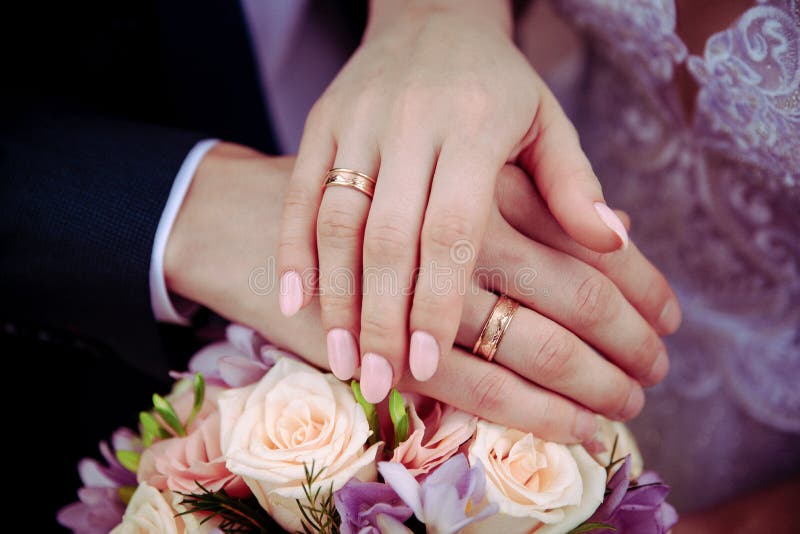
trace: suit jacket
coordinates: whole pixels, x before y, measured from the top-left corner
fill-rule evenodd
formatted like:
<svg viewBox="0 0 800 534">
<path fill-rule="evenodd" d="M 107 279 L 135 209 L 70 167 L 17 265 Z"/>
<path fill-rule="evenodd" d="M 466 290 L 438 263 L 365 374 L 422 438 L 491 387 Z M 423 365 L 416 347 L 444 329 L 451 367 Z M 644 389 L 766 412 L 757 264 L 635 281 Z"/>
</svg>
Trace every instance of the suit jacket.
<svg viewBox="0 0 800 534">
<path fill-rule="evenodd" d="M 67 337 L 74 334 L 123 357 L 127 362 L 158 376 L 185 363 L 177 350 L 165 344 L 164 329 L 154 322 L 150 305 L 148 274 L 154 234 L 176 173 L 190 148 L 203 137 L 218 137 L 274 153 L 275 146 L 242 11 L 237 0 L 123 0 L 114 2 L 92 0 L 82 2 L 22 3 L 25 11 L 10 18 L 17 33 L 11 44 L 10 83 L 3 98 L 0 140 L 0 243 L 0 315 L 9 333 L 29 332 L 41 336 L 41 324 Z M 317 1 L 312 8 L 329 10 L 334 21 L 363 27 L 364 9 L 357 4 Z M 353 31 L 353 48 L 361 31 Z"/>
</svg>

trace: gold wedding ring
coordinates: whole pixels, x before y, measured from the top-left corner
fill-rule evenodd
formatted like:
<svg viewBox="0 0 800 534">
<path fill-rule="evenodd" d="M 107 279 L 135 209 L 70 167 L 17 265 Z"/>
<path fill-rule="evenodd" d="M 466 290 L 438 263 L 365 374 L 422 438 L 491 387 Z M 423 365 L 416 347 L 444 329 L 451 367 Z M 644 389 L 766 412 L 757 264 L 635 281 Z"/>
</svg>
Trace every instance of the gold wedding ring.
<svg viewBox="0 0 800 534">
<path fill-rule="evenodd" d="M 372 199 L 374 192 L 376 183 L 375 179 L 363 173 L 354 170 L 343 168 L 332 168 L 326 175 L 323 186 L 325 188 L 335 185 L 348 187 L 359 190 Z"/>
<path fill-rule="evenodd" d="M 472 350 L 473 354 L 479 355 L 483 357 L 489 362 L 493 360 L 499 344 L 515 313 L 519 307 L 518 302 L 505 295 L 501 295 L 495 304 L 491 312 L 483 326 L 481 333 Z"/>
</svg>

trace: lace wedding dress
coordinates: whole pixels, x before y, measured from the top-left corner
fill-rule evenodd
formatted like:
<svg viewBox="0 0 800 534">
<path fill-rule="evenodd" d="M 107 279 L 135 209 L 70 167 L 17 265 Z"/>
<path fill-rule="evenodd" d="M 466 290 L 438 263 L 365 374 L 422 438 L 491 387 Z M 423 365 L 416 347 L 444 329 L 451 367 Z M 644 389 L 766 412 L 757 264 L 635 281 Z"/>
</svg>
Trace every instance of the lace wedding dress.
<svg viewBox="0 0 800 534">
<path fill-rule="evenodd" d="M 667 339 L 672 366 L 666 381 L 649 391 L 646 410 L 633 424 L 649 466 L 661 472 L 673 487 L 672 501 L 683 511 L 701 508 L 800 472 L 800 1 L 758 1 L 729 27 L 708 39 L 702 56 L 691 55 L 675 31 L 676 11 L 673 0 L 557 0 L 557 10 L 582 34 L 585 50 L 572 116 L 611 205 L 626 210 L 633 220 L 632 236 L 640 248 L 666 275 L 678 292 L 685 313 L 681 331 Z M 674 75 L 684 64 L 699 87 L 691 120 L 680 102 Z"/>
</svg>

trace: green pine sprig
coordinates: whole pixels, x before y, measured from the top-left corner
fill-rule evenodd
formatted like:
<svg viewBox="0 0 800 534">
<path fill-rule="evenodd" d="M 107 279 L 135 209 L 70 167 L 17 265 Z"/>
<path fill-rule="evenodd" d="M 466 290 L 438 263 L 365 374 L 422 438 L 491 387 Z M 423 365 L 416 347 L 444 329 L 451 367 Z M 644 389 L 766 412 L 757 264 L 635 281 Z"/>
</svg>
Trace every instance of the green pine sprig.
<svg viewBox="0 0 800 534">
<path fill-rule="evenodd" d="M 212 492 L 195 480 L 200 492 L 195 494 L 182 493 L 178 492 L 183 498 L 181 503 L 187 510 L 176 515 L 198 514 L 207 516 L 201 520 L 201 524 L 211 520 L 215 517 L 219 517 L 221 522 L 218 528 L 226 534 L 258 534 L 279 531 L 279 528 L 253 496 L 243 499 L 230 497 L 224 489 L 216 492 Z"/>
<path fill-rule="evenodd" d="M 340 516 L 335 506 L 333 494 L 334 494 L 332 482 L 323 494 L 321 485 L 314 486 L 325 468 L 316 471 L 313 460 L 311 466 L 304 464 L 305 481 L 302 486 L 306 499 L 305 504 L 297 498 L 296 502 L 303 517 L 302 524 L 304 534 L 339 534 Z"/>
</svg>

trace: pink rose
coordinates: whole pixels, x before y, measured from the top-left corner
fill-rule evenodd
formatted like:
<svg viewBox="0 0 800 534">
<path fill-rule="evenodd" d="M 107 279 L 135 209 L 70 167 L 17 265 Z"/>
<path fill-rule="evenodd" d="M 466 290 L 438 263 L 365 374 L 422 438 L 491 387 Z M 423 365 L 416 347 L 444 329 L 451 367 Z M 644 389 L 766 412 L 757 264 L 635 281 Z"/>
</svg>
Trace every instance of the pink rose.
<svg viewBox="0 0 800 534">
<path fill-rule="evenodd" d="M 446 461 L 458 451 L 460 446 L 471 438 L 476 428 L 477 418 L 448 405 L 444 405 L 431 399 L 423 399 L 420 403 L 420 412 L 424 417 L 418 415 L 414 401 L 408 398 L 409 424 L 409 437 L 395 448 L 391 461 L 403 464 L 414 477 L 426 474 Z"/>
<path fill-rule="evenodd" d="M 231 473 L 226 467 L 220 444 L 220 415 L 218 411 L 214 411 L 190 432 L 186 437 L 172 438 L 156 442 L 142 454 L 138 472 L 138 480 L 161 490 L 169 489 L 173 491 L 185 493 L 198 493 L 197 481 L 208 490 L 213 492 L 224 489 L 233 496 L 245 496 L 250 493 L 241 477 Z"/>
<path fill-rule="evenodd" d="M 168 490 L 185 493 L 198 493 L 197 481 L 212 492 L 224 489 L 233 496 L 245 496 L 250 493 L 243 480 L 229 471 L 226 466 L 220 443 L 220 416 L 216 400 L 221 388 L 208 387 L 206 393 L 204 404 L 199 414 L 190 426 L 185 437 L 175 437 L 158 441 L 145 450 L 142 454 L 137 475 L 137 481 L 146 483 L 161 491 Z M 190 388 L 187 393 L 179 388 L 169 398 L 182 422 L 187 419 L 193 402 L 193 395 Z"/>
</svg>

